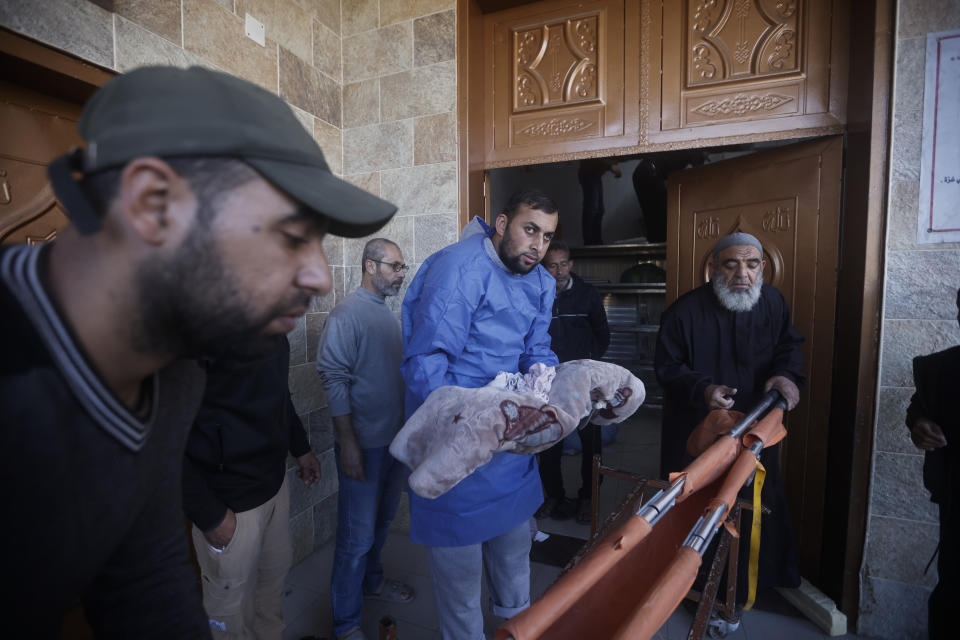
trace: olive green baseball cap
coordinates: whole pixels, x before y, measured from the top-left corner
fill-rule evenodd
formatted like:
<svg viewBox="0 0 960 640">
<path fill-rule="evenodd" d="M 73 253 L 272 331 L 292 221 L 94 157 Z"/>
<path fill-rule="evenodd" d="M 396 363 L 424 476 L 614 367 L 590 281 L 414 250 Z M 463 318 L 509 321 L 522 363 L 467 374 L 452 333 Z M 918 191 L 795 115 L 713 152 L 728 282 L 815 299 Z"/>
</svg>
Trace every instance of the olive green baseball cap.
<svg viewBox="0 0 960 640">
<path fill-rule="evenodd" d="M 99 216 L 93 215 L 74 177 L 124 165 L 134 158 L 146 156 L 172 157 L 195 156 L 231 157 L 241 159 L 258 171 L 266 180 L 308 209 L 327 218 L 329 232 L 346 237 L 361 237 L 378 231 L 396 212 L 395 206 L 333 175 L 317 143 L 293 114 L 292 110 L 279 96 L 238 77 L 200 67 L 186 69 L 159 66 L 141 68 L 114 78 L 94 94 L 85 107 L 77 128 L 87 146 L 55 160 L 48 169 L 54 189 L 79 231 L 89 233 L 100 228 Z"/>
</svg>

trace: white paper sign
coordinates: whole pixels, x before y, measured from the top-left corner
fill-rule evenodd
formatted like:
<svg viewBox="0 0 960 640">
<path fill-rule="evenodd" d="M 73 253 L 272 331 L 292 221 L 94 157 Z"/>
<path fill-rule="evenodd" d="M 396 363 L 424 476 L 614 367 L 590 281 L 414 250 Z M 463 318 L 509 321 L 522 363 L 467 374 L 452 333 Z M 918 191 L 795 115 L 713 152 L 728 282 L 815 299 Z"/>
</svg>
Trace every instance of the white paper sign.
<svg viewBox="0 0 960 640">
<path fill-rule="evenodd" d="M 918 219 L 918 243 L 960 242 L 960 30 L 928 34 L 927 40 L 922 153 L 921 162 Z"/>
</svg>

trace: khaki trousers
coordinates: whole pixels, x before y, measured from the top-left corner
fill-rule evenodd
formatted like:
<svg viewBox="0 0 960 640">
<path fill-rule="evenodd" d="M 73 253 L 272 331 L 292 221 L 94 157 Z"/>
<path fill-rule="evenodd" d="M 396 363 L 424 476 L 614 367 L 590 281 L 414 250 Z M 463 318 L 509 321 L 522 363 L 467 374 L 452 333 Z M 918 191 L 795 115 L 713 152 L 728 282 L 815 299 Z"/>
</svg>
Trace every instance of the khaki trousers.
<svg viewBox="0 0 960 640">
<path fill-rule="evenodd" d="M 202 576 L 203 604 L 208 616 L 214 640 L 280 640 L 284 627 L 282 611 L 282 594 L 285 578 L 292 560 L 289 526 L 289 492 L 286 477 L 279 492 L 264 504 L 253 509 L 236 514 L 237 526 L 230 543 L 220 552 L 214 549 L 195 525 L 191 531 Z"/>
</svg>

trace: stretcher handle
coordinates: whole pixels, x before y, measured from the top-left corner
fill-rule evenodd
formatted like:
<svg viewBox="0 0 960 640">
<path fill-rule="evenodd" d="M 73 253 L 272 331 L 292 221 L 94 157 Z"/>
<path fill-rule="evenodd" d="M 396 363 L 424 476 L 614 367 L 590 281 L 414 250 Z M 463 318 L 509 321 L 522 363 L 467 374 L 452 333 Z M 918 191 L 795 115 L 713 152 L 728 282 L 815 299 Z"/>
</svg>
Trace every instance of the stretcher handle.
<svg viewBox="0 0 960 640">
<path fill-rule="evenodd" d="M 608 405 L 606 401 L 602 400 L 596 400 L 592 405 L 591 411 L 587 417 L 579 423 L 576 430 L 581 430 L 591 423 L 591 422 L 599 410 L 605 409 Z"/>
<path fill-rule="evenodd" d="M 661 490 L 656 494 L 635 513 L 645 519 L 653 526 L 667 511 L 674 506 L 676 499 L 682 492 L 684 484 L 685 476 L 681 476 L 667 489 Z M 777 389 L 771 389 L 755 407 L 747 414 L 742 417 L 726 435 L 737 439 L 762 415 L 774 408 L 780 408 L 786 411 L 786 401 Z M 763 446 L 761 441 L 759 449 L 754 450 L 754 454 L 759 457 L 759 450 Z"/>
<path fill-rule="evenodd" d="M 719 504 L 712 512 L 705 516 L 701 516 L 688 535 L 682 546 L 692 547 L 696 552 L 702 556 L 704 552 L 709 545 L 718 529 L 720 521 L 726 513 L 727 509 L 727 504 Z"/>
<path fill-rule="evenodd" d="M 769 410 L 776 408 L 780 408 L 786 412 L 787 406 L 786 401 L 777 389 L 771 389 L 751 411 L 743 416 L 726 435 L 731 437 L 738 438 L 757 420 Z"/>
<path fill-rule="evenodd" d="M 682 492 L 685 480 L 685 476 L 681 476 L 667 489 L 663 489 L 659 491 L 646 503 L 641 506 L 636 515 L 647 520 L 652 525 L 656 523 L 665 513 L 675 505 L 676 499 Z"/>
</svg>

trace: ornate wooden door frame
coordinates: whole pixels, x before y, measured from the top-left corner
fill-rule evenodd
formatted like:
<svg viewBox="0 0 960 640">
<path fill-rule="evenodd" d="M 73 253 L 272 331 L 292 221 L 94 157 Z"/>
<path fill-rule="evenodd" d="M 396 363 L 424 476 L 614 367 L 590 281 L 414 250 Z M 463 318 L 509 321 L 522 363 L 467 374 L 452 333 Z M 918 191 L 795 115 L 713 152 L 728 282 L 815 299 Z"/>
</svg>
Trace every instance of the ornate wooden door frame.
<svg viewBox="0 0 960 640">
<path fill-rule="evenodd" d="M 846 53 L 842 46 L 846 12 L 843 1 L 755 0 L 680 0 L 662 3 L 662 18 L 645 20 L 646 37 L 662 43 L 662 48 L 650 47 L 650 73 L 662 68 L 661 83 L 649 82 L 651 97 L 645 136 L 653 143 L 678 143 L 706 138 L 806 130 L 817 136 L 842 132 L 846 116 L 846 95 L 831 89 L 846 85 Z"/>
<path fill-rule="evenodd" d="M 801 392 L 801 402 L 788 417 L 788 435 L 783 448 L 783 477 L 798 545 L 801 573 L 820 588 L 822 538 L 824 520 L 823 497 L 827 484 L 828 421 L 831 391 L 840 218 L 843 141 L 840 135 L 763 151 L 754 154 L 673 173 L 670 177 L 667 246 L 667 303 L 708 280 L 712 246 L 726 234 L 742 230 L 757 236 L 765 247 L 764 281 L 778 288 L 791 307 L 795 327 L 805 336 L 803 351 L 809 380 Z"/>
<path fill-rule="evenodd" d="M 612 148 L 637 144 L 639 122 L 639 58 L 628 51 L 638 47 L 639 28 L 638 0 L 579 0 L 575 2 L 542 2 L 489 14 L 485 17 L 486 69 L 484 89 L 486 120 L 486 165 L 554 153 Z"/>
<path fill-rule="evenodd" d="M 848 64 L 849 0 L 571 0 L 542 1 L 458 0 L 458 154 L 460 162 L 460 222 L 465 225 L 472 212 L 482 212 L 482 171 L 492 168 L 763 141 L 793 139 L 844 133 L 846 118 Z M 569 62 L 564 80 L 552 91 L 543 72 L 551 62 L 556 66 Z M 593 69 L 593 85 L 577 84 Z M 617 55 L 624 56 L 620 63 L 610 62 Z"/>
</svg>

